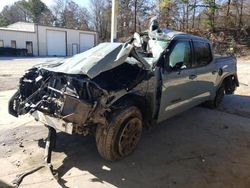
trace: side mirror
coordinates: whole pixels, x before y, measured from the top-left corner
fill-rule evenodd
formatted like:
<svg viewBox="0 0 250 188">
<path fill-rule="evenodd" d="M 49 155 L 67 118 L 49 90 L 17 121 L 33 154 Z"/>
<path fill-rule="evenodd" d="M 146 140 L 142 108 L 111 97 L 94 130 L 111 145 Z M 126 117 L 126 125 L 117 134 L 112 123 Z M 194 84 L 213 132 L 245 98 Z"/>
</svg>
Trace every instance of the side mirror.
<svg viewBox="0 0 250 188">
<path fill-rule="evenodd" d="M 176 70 L 180 70 L 182 67 L 184 63 L 185 62 L 179 62 L 177 63 L 176 63 L 174 67 L 171 69 Z"/>
<path fill-rule="evenodd" d="M 134 33 L 134 37 L 132 38 L 134 38 L 133 45 L 136 47 L 142 47 L 142 42 L 141 37 L 138 33 Z"/>
</svg>

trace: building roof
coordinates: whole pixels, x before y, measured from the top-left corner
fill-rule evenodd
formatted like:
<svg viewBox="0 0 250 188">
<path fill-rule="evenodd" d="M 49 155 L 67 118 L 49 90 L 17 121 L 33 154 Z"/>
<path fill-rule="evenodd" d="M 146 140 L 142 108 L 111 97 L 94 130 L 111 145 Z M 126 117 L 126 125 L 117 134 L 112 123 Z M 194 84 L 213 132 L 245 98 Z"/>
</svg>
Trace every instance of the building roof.
<svg viewBox="0 0 250 188">
<path fill-rule="evenodd" d="M 13 31 L 22 32 L 26 32 L 33 33 L 36 31 L 32 30 L 26 30 L 14 28 L 2 27 L 0 27 L 0 30 Z"/>
<path fill-rule="evenodd" d="M 11 29 L 19 31 L 35 32 L 35 25 L 34 23 L 24 22 L 18 22 L 11 24 L 7 26 L 7 29 Z"/>
<path fill-rule="evenodd" d="M 55 28 L 71 30 L 86 32 L 92 33 L 96 33 L 95 31 L 85 30 L 74 29 L 62 27 L 50 26 L 43 25 L 27 22 L 17 22 L 12 24 L 11 24 L 6 27 L 0 27 L 0 30 L 14 31 L 27 32 L 35 32 L 35 26 L 39 26 L 51 28 Z"/>
</svg>

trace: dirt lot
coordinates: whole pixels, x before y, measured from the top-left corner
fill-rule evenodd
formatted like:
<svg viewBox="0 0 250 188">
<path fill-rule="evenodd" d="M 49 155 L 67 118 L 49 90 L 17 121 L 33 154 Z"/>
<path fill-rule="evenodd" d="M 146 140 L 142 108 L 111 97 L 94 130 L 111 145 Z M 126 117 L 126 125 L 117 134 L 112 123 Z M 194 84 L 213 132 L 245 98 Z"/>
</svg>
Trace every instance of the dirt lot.
<svg viewBox="0 0 250 188">
<path fill-rule="evenodd" d="M 8 90 L 16 88 L 18 84 L 19 78 L 24 74 L 25 70 L 26 70 L 37 64 L 48 62 L 56 60 L 60 60 L 62 58 L 15 58 L 7 57 L 5 58 L 1 57 L 0 60 L 0 91 Z"/>
<path fill-rule="evenodd" d="M 120 162 L 107 162 L 98 155 L 93 137 L 70 136 L 59 132 L 57 146 L 52 159 L 55 168 L 59 174 L 59 181 L 53 179 L 47 168 L 43 168 L 24 179 L 20 187 L 113 187 L 140 187 L 209 188 L 250 188 L 250 74 L 250 58 L 239 60 L 238 67 L 239 77 L 241 84 L 235 95 L 227 96 L 218 111 L 199 107 L 194 108 L 186 112 L 148 130 L 145 130 L 137 150 L 130 156 Z M 11 184 L 16 175 L 43 164 L 44 140 L 47 134 L 47 129 L 27 116 L 17 119 L 7 114 L 7 101 L 14 91 L 9 89 L 16 88 L 18 78 L 23 71 L 35 63 L 51 60 L 49 59 L 5 59 L 0 61 L 0 167 L 0 188 Z"/>
</svg>

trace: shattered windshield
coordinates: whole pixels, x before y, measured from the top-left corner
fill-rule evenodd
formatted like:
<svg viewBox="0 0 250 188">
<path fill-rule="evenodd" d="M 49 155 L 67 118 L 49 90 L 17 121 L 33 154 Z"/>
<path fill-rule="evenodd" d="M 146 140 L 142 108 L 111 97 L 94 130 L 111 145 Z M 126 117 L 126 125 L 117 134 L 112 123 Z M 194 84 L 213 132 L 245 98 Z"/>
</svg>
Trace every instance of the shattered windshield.
<svg viewBox="0 0 250 188">
<path fill-rule="evenodd" d="M 170 41 L 165 39 L 149 39 L 147 43 L 146 47 L 142 53 L 139 48 L 138 50 L 137 48 L 138 53 L 151 65 L 152 65 L 157 62 L 157 61 L 160 57 L 162 53 L 167 47 L 168 46 Z"/>
<path fill-rule="evenodd" d="M 169 43 L 169 41 L 163 40 L 149 40 L 149 50 L 152 54 L 152 57 L 158 59 L 163 51 L 166 49 Z"/>
</svg>

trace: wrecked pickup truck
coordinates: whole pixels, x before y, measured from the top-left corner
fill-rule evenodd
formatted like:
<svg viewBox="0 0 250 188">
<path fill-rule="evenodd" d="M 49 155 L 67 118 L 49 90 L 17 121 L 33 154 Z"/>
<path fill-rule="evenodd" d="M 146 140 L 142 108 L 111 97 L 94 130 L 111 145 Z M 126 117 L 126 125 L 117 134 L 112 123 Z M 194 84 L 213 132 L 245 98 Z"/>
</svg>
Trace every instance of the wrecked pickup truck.
<svg viewBox="0 0 250 188">
<path fill-rule="evenodd" d="M 20 80 L 20 85 L 18 90 L 11 99 L 9 103 L 9 113 L 17 117 L 29 113 L 38 121 L 42 122 L 52 130 L 59 130 L 70 134 L 95 135 L 97 148 L 101 156 L 109 161 L 118 160 L 130 154 L 136 147 L 139 141 L 143 127 L 154 125 L 186 110 L 202 103 L 210 107 L 215 108 L 220 104 L 225 94 L 232 94 L 239 85 L 236 69 L 236 59 L 232 57 L 217 57 L 213 55 L 210 42 L 203 38 L 179 32 L 167 30 L 161 30 L 157 28 L 147 32 L 135 35 L 125 43 L 103 43 L 83 53 L 76 55 L 71 58 L 61 61 L 39 65 L 29 69 Z"/>
</svg>

